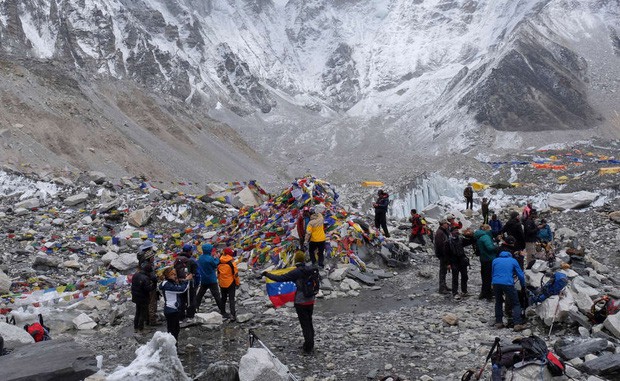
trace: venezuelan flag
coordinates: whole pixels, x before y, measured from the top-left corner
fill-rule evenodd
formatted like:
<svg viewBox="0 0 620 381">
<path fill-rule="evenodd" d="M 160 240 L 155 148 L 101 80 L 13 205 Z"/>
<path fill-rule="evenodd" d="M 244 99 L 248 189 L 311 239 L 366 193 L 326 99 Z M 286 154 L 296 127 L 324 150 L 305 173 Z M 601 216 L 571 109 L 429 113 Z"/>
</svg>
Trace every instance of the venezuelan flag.
<svg viewBox="0 0 620 381">
<path fill-rule="evenodd" d="M 296 286 L 294 282 L 279 282 L 266 278 L 266 287 L 269 298 L 275 308 L 280 307 L 289 302 L 294 302 L 295 294 L 296 290 Z M 291 267 L 287 268 L 281 269 L 271 271 L 270 273 L 276 275 L 282 275 L 295 269 L 295 267 Z"/>
</svg>

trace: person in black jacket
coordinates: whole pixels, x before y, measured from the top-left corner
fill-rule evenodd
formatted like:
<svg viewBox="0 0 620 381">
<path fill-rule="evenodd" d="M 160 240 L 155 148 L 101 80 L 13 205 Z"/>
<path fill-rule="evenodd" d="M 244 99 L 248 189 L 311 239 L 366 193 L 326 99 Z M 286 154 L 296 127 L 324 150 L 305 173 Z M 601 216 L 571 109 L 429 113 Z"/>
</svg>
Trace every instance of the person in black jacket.
<svg viewBox="0 0 620 381">
<path fill-rule="evenodd" d="M 375 212 L 375 227 L 377 230 L 381 227 L 383 230 L 385 237 L 390 237 L 387 226 L 387 218 L 386 216 L 388 208 L 389 202 L 389 194 L 381 189 L 377 192 L 378 198 L 373 205 Z"/>
<path fill-rule="evenodd" d="M 305 265 L 305 252 L 298 251 L 294 258 L 296 269 L 282 275 L 277 275 L 264 271 L 262 275 L 272 280 L 279 282 L 291 281 L 296 283 L 296 290 L 294 304 L 301 327 L 304 338 L 303 351 L 307 354 L 311 354 L 314 349 L 314 331 L 312 319 L 313 309 L 315 302 L 315 296 L 306 297 L 302 291 L 301 283 L 303 280 L 312 269 L 312 265 Z"/>
<path fill-rule="evenodd" d="M 143 331 L 146 320 L 148 320 L 150 295 L 155 289 L 157 280 L 154 276 L 152 266 L 147 260 L 140 265 L 140 269 L 133 275 L 131 288 L 132 300 L 136 305 L 136 311 L 134 319 L 134 331 L 138 333 Z"/>
<path fill-rule="evenodd" d="M 512 236 L 515 240 L 515 250 L 521 250 L 525 249 L 525 239 L 522 225 L 519 218 L 519 213 L 515 211 L 510 213 L 510 218 L 505 224 L 501 231 L 502 235 L 507 236 Z"/>
</svg>

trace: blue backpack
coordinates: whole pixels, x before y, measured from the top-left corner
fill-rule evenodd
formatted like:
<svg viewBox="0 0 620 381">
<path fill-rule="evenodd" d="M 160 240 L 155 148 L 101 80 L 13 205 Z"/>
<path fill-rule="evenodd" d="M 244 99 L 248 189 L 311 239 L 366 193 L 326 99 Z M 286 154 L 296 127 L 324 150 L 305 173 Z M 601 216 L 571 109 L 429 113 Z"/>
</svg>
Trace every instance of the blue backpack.
<svg viewBox="0 0 620 381">
<path fill-rule="evenodd" d="M 530 295 L 530 304 L 538 303 L 542 302 L 551 296 L 555 295 L 559 295 L 560 293 L 568 283 L 568 277 L 564 274 L 560 272 L 555 272 L 551 278 L 551 279 Z"/>
</svg>

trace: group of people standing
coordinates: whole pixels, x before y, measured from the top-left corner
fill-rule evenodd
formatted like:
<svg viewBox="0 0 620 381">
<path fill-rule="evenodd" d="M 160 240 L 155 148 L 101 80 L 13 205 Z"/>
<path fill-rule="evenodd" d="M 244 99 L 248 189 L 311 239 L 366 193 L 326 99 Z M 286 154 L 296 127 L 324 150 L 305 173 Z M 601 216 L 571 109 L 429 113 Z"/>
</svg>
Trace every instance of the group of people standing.
<svg viewBox="0 0 620 381">
<path fill-rule="evenodd" d="M 528 201 L 521 213 L 514 211 L 510 212 L 508 220 L 503 224 L 495 213 L 488 219 L 490 200 L 485 198 L 482 203 L 483 221 L 477 230 L 467 229 L 461 232 L 462 224 L 450 214 L 439 222 L 439 227 L 434 237 L 435 254 L 439 261 L 439 292 L 443 294 L 451 293 L 456 300 L 469 295 L 467 288 L 469 260 L 462 249 L 470 245 L 480 261 L 481 289 L 479 298 L 495 302 L 495 326 L 499 328 L 510 327 L 519 332 L 525 328 L 522 312 L 525 296 L 525 283 L 524 270 L 532 266 L 538 256 L 537 243 L 547 244 L 553 240 L 553 234 L 545 219 L 537 221 L 538 213 Z M 473 195 L 465 189 L 466 207 L 472 207 Z M 452 271 L 452 288 L 448 287 L 446 281 L 447 271 Z M 521 294 L 515 286 L 515 279 L 520 283 Z M 507 316 L 507 321 L 504 325 L 504 311 Z M 457 292 L 460 283 L 461 293 Z"/>
<path fill-rule="evenodd" d="M 134 332 L 143 333 L 146 325 L 153 327 L 160 324 L 157 318 L 158 299 L 163 296 L 164 304 L 163 310 L 168 332 L 172 334 L 178 342 L 181 321 L 193 318 L 200 305 L 207 290 L 209 290 L 221 315 L 232 322 L 236 321 L 235 294 L 240 282 L 234 251 L 230 246 L 223 248 L 221 254 L 215 250 L 212 244 L 206 243 L 201 246 L 202 253 L 196 258 L 196 246 L 190 243 L 184 245 L 171 266 L 165 267 L 158 276 L 155 270 L 155 254 L 157 249 L 153 243 L 147 240 L 138 248 L 138 271 L 133 275 L 131 288 L 132 300 L 136 305 L 136 313 L 134 319 Z M 229 301 L 230 314 L 226 312 L 226 305 Z"/>
</svg>

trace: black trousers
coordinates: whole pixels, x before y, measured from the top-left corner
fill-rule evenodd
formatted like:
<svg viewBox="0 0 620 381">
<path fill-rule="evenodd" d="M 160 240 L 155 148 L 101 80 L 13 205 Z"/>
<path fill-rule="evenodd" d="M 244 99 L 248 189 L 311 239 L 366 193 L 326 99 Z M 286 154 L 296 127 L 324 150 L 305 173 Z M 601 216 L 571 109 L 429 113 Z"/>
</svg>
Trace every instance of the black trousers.
<svg viewBox="0 0 620 381">
<path fill-rule="evenodd" d="M 305 305 L 295 304 L 295 310 L 296 310 L 301 327 L 304 339 L 303 350 L 308 353 L 312 351 L 314 347 L 314 330 L 312 320 L 313 309 L 314 305 Z"/>
<path fill-rule="evenodd" d="M 386 213 L 388 213 L 384 211 L 382 212 L 375 211 L 375 228 L 378 229 L 381 227 L 383 230 L 384 234 L 386 237 L 390 237 L 387 226 L 387 220 Z"/>
<path fill-rule="evenodd" d="M 197 310 L 200 307 L 202 300 L 207 290 L 209 290 L 211 294 L 214 299 L 219 310 L 222 311 L 222 307 L 221 298 L 219 287 L 217 283 L 213 283 L 209 284 L 201 284 L 198 291 L 194 305 Z"/>
<path fill-rule="evenodd" d="M 318 256 L 318 263 L 320 267 L 324 267 L 324 257 L 325 241 L 318 242 L 314 242 L 310 241 L 309 244 L 309 251 L 310 257 L 312 264 L 316 263 Z M 315 256 L 315 252 L 317 253 L 316 258 Z"/>
<path fill-rule="evenodd" d="M 225 288 L 221 287 L 221 292 L 222 296 L 221 303 L 221 310 L 223 314 L 225 314 L 226 308 L 226 303 L 229 299 L 230 308 L 230 312 L 232 317 L 236 317 L 235 298 L 236 290 L 236 286 L 234 280 L 230 287 Z"/>
<path fill-rule="evenodd" d="M 134 319 L 134 329 L 140 330 L 144 329 L 145 324 L 148 319 L 149 309 L 149 305 L 148 301 L 143 303 L 136 303 L 136 311 Z"/>
<path fill-rule="evenodd" d="M 440 292 L 443 289 L 447 289 L 447 285 L 446 281 L 447 273 L 449 262 L 447 258 L 440 258 L 439 271 L 439 288 Z"/>
<path fill-rule="evenodd" d="M 494 295 L 492 285 L 492 261 L 481 261 L 481 278 L 482 284 L 481 289 L 480 298 L 487 299 L 493 299 Z"/>
<path fill-rule="evenodd" d="M 460 277 L 461 293 L 467 293 L 468 272 L 467 267 L 464 263 L 459 262 L 457 263 L 451 263 L 452 277 L 452 294 L 455 295 L 458 293 L 459 279 L 459 273 Z"/>
<path fill-rule="evenodd" d="M 188 288 L 189 295 L 187 295 L 187 300 L 186 317 L 191 319 L 195 316 L 196 308 L 195 302 L 196 298 L 196 286 L 194 281 L 190 279 L 189 284 L 189 290 Z"/>
<path fill-rule="evenodd" d="M 473 209 L 473 197 L 469 198 L 466 198 L 466 209 Z"/>
<path fill-rule="evenodd" d="M 176 345 L 178 348 L 178 338 L 180 331 L 180 313 L 178 312 L 175 312 L 171 313 L 164 313 L 166 319 L 167 325 L 167 332 L 173 335 L 173 336 L 177 342 Z"/>
</svg>

